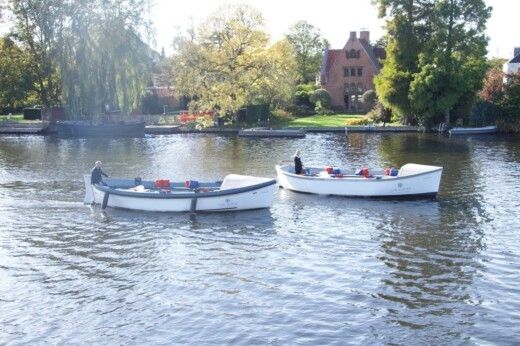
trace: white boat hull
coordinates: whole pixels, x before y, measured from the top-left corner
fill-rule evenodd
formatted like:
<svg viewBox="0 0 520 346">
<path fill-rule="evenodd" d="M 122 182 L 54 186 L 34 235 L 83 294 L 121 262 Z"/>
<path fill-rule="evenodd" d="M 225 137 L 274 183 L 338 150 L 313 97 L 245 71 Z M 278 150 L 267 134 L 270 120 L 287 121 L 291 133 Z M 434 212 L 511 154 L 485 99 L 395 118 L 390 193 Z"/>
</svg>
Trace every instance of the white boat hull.
<svg viewBox="0 0 520 346">
<path fill-rule="evenodd" d="M 113 193 L 98 185 L 90 185 L 90 176 L 85 176 L 85 183 L 87 192 L 85 198 L 85 203 L 101 204 L 103 208 L 108 207 L 136 210 L 158 212 L 200 212 L 221 211 L 244 210 L 267 208 L 271 207 L 273 201 L 276 188 L 276 182 L 271 179 L 257 178 L 261 184 L 259 188 L 242 188 L 214 193 L 192 193 L 183 198 L 171 198 L 171 196 L 144 196 L 149 194 L 142 194 L 124 195 Z M 268 185 L 269 181 L 273 182 Z"/>
<path fill-rule="evenodd" d="M 349 196 L 358 197 L 388 197 L 409 196 L 436 195 L 439 189 L 442 172 L 442 167 L 409 164 L 400 168 L 404 175 L 392 176 L 378 175 L 368 178 L 353 175 L 340 178 L 313 176 L 307 176 L 297 175 L 288 171 L 287 166 L 276 166 L 278 184 L 282 187 L 290 190 L 307 193 L 327 195 Z"/>
<path fill-rule="evenodd" d="M 482 134 L 492 134 L 497 132 L 497 127 L 495 126 L 485 126 L 487 127 L 471 128 L 466 128 L 456 127 L 449 130 L 449 134 L 451 135 Z"/>
</svg>

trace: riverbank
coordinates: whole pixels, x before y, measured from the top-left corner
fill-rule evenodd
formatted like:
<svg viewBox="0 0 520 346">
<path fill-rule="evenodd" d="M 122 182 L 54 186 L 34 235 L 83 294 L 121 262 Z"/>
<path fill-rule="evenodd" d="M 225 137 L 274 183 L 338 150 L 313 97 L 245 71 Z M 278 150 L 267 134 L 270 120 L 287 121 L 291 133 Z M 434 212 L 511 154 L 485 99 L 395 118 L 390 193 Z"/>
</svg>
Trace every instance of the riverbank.
<svg viewBox="0 0 520 346">
<path fill-rule="evenodd" d="M 330 126 L 286 127 L 280 127 L 269 129 L 263 129 L 262 133 L 266 133 L 269 137 L 269 132 L 290 131 L 296 131 L 300 130 L 306 133 L 328 133 L 363 132 L 367 133 L 390 132 L 423 132 L 425 129 L 414 126 L 376 126 L 369 125 L 365 126 Z M 244 129 L 243 127 L 211 127 L 199 129 L 180 125 L 150 125 L 145 127 L 145 133 L 152 135 L 167 135 L 189 133 L 212 134 L 238 135 L 240 131 Z M 48 124 L 43 122 L 21 123 L 16 122 L 8 123 L 0 122 L 0 134 L 34 135 L 35 134 L 44 135 L 56 133 Z"/>
<path fill-rule="evenodd" d="M 41 121 L 24 121 L 20 120 L 16 121 L 9 120 L 3 119 L 5 120 L 0 121 L 0 134 L 18 134 L 22 135 L 29 134 L 45 134 L 48 129 L 48 123 Z"/>
</svg>

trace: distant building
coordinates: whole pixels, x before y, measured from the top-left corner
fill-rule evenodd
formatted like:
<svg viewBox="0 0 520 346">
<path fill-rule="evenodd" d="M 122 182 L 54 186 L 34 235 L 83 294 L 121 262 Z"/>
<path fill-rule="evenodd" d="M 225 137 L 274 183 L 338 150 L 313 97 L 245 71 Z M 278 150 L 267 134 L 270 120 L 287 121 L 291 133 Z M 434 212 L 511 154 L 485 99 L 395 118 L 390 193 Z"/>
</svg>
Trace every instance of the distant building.
<svg viewBox="0 0 520 346">
<path fill-rule="evenodd" d="M 156 113 L 165 113 L 185 107 L 182 101 L 176 97 L 173 91 L 173 87 L 169 85 L 168 71 L 169 65 L 164 55 L 165 54 L 160 54 L 153 50 L 151 50 L 152 54 L 152 74 L 149 85 L 146 89 L 147 97 L 156 100 L 151 100 L 147 105 L 147 109 L 141 111 Z"/>
<path fill-rule="evenodd" d="M 373 77 L 379 73 L 381 67 L 378 59 L 384 59 L 386 56 L 384 48 L 375 47 L 370 44 L 370 35 L 369 31 L 361 31 L 358 39 L 356 31 L 350 33 L 350 36 L 343 49 L 328 49 L 325 51 L 321 70 L 319 78 L 319 84 L 330 93 L 332 100 L 332 107 L 336 109 L 355 111 L 365 111 L 364 107 L 361 101 L 362 94 L 368 90 L 374 90 Z"/>
<path fill-rule="evenodd" d="M 513 74 L 517 73 L 520 69 L 520 47 L 515 47 L 514 50 L 513 58 L 504 64 L 503 68 L 503 72 L 507 75 Z"/>
</svg>

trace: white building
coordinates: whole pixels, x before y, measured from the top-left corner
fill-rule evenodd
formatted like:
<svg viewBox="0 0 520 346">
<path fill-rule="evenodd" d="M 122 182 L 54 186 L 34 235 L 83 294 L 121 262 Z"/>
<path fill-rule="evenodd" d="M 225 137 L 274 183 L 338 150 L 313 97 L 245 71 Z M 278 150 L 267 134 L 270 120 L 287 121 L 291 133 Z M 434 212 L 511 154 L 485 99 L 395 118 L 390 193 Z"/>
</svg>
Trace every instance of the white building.
<svg viewBox="0 0 520 346">
<path fill-rule="evenodd" d="M 504 64 L 503 68 L 503 72 L 507 75 L 513 74 L 517 73 L 520 69 L 520 47 L 515 47 L 514 50 L 513 58 L 509 61 Z"/>
</svg>

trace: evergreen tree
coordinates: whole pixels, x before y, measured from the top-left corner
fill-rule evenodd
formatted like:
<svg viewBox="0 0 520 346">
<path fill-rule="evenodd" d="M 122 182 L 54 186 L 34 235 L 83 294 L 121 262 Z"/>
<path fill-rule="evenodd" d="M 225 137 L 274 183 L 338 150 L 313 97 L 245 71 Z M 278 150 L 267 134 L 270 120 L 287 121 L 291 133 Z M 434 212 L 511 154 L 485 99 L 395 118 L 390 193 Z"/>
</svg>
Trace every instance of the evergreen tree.
<svg viewBox="0 0 520 346">
<path fill-rule="evenodd" d="M 465 102 L 467 114 L 477 92 L 481 89 L 487 67 L 486 55 L 487 51 L 487 38 L 485 34 L 486 23 L 491 14 L 491 8 L 486 6 L 483 0 L 440 0 L 435 2 L 434 10 L 430 19 L 432 35 L 420 54 L 418 66 L 419 70 L 415 75 L 411 85 L 409 98 L 421 122 L 426 123 L 443 120 L 438 115 L 444 115 L 444 123 L 450 124 L 450 112 Z"/>
<path fill-rule="evenodd" d="M 388 108 L 404 122 L 414 122 L 413 109 L 409 99 L 410 85 L 415 74 L 418 70 L 418 58 L 422 48 L 430 37 L 429 23 L 427 19 L 432 11 L 432 1 L 428 0 L 376 0 L 379 10 L 379 16 L 387 19 L 386 51 L 387 57 L 379 74 L 374 80 L 377 94 L 381 103 Z"/>
<path fill-rule="evenodd" d="M 428 123 L 444 120 L 448 125 L 450 122 L 450 112 L 454 109 L 464 108 L 466 112 L 481 86 L 486 69 L 486 53 L 487 39 L 484 34 L 486 22 L 490 16 L 491 8 L 487 7 L 483 0 L 378 0 L 380 15 L 388 17 L 388 37 L 387 57 L 380 75 L 375 79 L 376 89 L 382 103 L 396 114 L 409 119 L 412 113 L 420 123 Z"/>
</svg>

